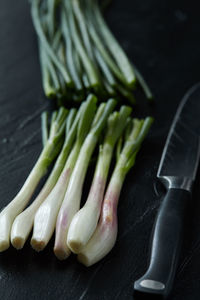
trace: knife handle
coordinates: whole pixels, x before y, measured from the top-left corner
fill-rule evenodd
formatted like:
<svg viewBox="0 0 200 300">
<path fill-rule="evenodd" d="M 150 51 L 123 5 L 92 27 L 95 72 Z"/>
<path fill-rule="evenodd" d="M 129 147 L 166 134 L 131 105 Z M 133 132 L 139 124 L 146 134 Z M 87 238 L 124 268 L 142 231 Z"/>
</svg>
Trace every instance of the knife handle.
<svg viewBox="0 0 200 300">
<path fill-rule="evenodd" d="M 184 231 L 184 222 L 187 204 L 191 197 L 191 193 L 185 190 L 170 188 L 162 202 L 155 222 L 152 242 L 151 249 L 151 253 L 149 267 L 146 273 L 138 280 L 134 284 L 134 296 L 138 299 L 166 299 L 171 290 L 176 270 L 182 243 Z"/>
</svg>

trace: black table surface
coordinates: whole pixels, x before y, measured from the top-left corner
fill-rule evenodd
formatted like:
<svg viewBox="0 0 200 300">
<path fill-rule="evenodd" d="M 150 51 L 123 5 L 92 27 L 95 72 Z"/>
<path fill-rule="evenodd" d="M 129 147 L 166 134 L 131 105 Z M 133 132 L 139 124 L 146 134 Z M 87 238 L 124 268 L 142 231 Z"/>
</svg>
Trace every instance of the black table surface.
<svg viewBox="0 0 200 300">
<path fill-rule="evenodd" d="M 106 17 L 110 26 L 121 44 L 143 74 L 154 92 L 156 103 L 153 107 L 144 106 L 144 114 L 152 114 L 155 118 L 155 123 L 143 148 L 138 157 L 136 165 L 127 176 L 121 195 L 118 212 L 119 220 L 119 232 L 117 242 L 110 254 L 94 266 L 87 268 L 78 263 L 75 256 L 71 256 L 67 261 L 59 262 L 52 253 L 52 240 L 45 250 L 39 254 L 32 250 L 28 241 L 23 250 L 18 251 L 11 247 L 5 252 L 0 254 L 0 299 L 50 299 L 78 299 L 91 300 L 132 299 L 132 289 L 134 281 L 140 277 L 146 269 L 148 261 L 149 241 L 155 216 L 163 195 L 163 191 L 158 184 L 156 178 L 156 173 L 164 144 L 173 116 L 180 100 L 189 87 L 200 80 L 200 41 L 199 37 L 200 29 L 198 1 L 174 0 L 125 1 L 115 0 L 107 12 Z M 0 203 L 1 207 L 5 206 L 19 190 L 32 167 L 41 149 L 40 115 L 42 111 L 51 107 L 50 102 L 43 96 L 37 50 L 36 38 L 31 21 L 28 0 L 15 1 L 7 0 L 1 0 L 0 5 L 0 164 Z M 188 211 L 189 218 L 180 260 L 170 300 L 187 300 L 200 299 L 200 202 L 199 173 L 195 184 L 192 202 Z"/>
</svg>

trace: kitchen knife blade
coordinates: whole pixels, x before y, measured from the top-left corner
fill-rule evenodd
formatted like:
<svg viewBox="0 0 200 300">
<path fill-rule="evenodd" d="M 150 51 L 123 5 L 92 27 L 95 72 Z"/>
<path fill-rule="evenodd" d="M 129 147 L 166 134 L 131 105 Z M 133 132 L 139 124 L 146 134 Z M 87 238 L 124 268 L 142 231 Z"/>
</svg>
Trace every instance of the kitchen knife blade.
<svg viewBox="0 0 200 300">
<path fill-rule="evenodd" d="M 200 153 L 200 85 L 199 83 L 189 90 L 181 102 L 179 106 L 168 135 L 159 166 L 157 177 L 162 181 L 166 188 L 167 192 L 162 202 L 155 222 L 151 250 L 150 263 L 147 272 L 138 280 L 134 283 L 134 292 L 135 298 L 144 299 L 166 299 L 171 291 L 181 247 L 183 236 L 184 222 L 188 203 L 191 197 L 191 193 L 199 162 Z"/>
</svg>

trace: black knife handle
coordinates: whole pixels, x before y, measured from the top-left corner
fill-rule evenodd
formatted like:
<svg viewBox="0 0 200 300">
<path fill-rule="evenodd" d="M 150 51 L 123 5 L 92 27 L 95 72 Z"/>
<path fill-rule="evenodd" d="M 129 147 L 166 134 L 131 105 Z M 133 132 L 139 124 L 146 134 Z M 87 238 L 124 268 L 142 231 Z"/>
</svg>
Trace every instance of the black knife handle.
<svg viewBox="0 0 200 300">
<path fill-rule="evenodd" d="M 138 280 L 134 283 L 134 295 L 136 299 L 166 299 L 171 290 L 179 257 L 183 236 L 184 223 L 188 202 L 191 197 L 191 193 L 185 190 L 179 189 L 169 189 L 164 199 L 163 200 L 156 219 L 154 229 L 151 250 L 151 254 L 149 267 L 146 273 Z"/>
</svg>

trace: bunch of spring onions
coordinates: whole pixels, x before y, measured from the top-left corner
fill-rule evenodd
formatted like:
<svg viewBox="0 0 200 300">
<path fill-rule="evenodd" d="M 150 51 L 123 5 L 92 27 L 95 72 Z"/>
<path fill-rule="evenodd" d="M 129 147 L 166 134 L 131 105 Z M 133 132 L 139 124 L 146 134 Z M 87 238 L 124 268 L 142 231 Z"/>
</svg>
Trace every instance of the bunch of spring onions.
<svg viewBox="0 0 200 300">
<path fill-rule="evenodd" d="M 85 96 L 91 92 L 95 93 L 100 99 L 106 99 L 110 97 L 121 98 L 127 99 L 131 104 L 135 103 L 134 91 L 138 83 L 143 89 L 148 99 L 152 99 L 152 94 L 142 76 L 129 60 L 127 56 L 111 32 L 103 17 L 101 8 L 98 0 L 31 0 L 31 11 L 33 23 L 38 37 L 38 41 L 43 84 L 43 88 L 47 97 L 55 97 L 59 103 L 66 104 L 73 100 L 78 102 L 83 100 Z"/>
<path fill-rule="evenodd" d="M 47 128 L 47 119 L 45 114 L 42 118 L 43 130 L 43 136 L 44 146 L 42 151 L 36 163 L 21 189 L 11 202 L 1 211 L 0 216 L 0 251 L 4 251 L 9 247 L 10 241 L 10 233 L 13 222 L 16 217 L 25 207 L 29 201 L 37 186 L 40 180 L 46 173 L 48 168 L 52 162 L 58 154 L 62 146 L 63 140 L 63 136 L 65 129 L 66 118 L 68 113 L 66 109 L 60 107 L 59 111 L 55 111 L 52 115 L 50 129 L 48 133 Z"/>
<path fill-rule="evenodd" d="M 53 112 L 49 123 L 47 113 L 42 113 L 42 127 L 43 149 L 39 158 L 22 188 L 14 199 L 0 212 L 0 251 L 6 250 L 11 243 L 17 249 L 22 249 L 32 230 L 31 246 L 37 251 L 43 250 L 46 246 L 55 232 L 54 253 L 59 260 L 67 259 L 71 252 L 78 254 L 78 260 L 87 266 L 92 265 L 102 258 L 111 250 L 115 243 L 117 235 L 117 205 L 124 180 L 127 173 L 134 164 L 136 156 L 148 132 L 152 122 L 151 118 L 140 120 L 131 118 L 132 109 L 127 106 L 122 106 L 119 111 L 114 111 L 117 102 L 111 98 L 97 106 L 97 97 L 90 93 L 86 100 L 81 105 L 78 111 L 74 108 L 68 111 L 62 107 L 57 111 Z M 85 183 L 87 171 L 96 148 L 99 149 L 94 175 L 89 193 L 84 205 L 80 208 L 83 187 Z M 46 173 L 49 165 L 56 159 L 54 166 L 42 189 L 32 203 L 26 207 L 34 192 L 40 180 Z M 108 177 L 111 163 L 117 157 L 111 178 Z"/>
</svg>

